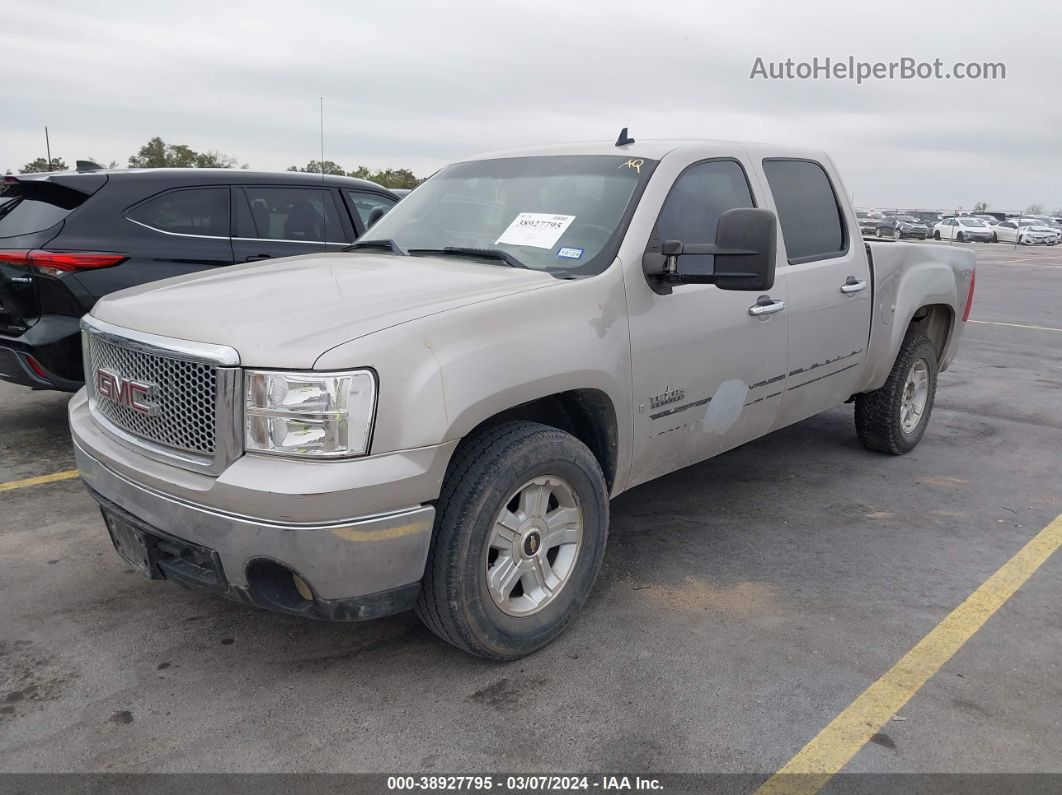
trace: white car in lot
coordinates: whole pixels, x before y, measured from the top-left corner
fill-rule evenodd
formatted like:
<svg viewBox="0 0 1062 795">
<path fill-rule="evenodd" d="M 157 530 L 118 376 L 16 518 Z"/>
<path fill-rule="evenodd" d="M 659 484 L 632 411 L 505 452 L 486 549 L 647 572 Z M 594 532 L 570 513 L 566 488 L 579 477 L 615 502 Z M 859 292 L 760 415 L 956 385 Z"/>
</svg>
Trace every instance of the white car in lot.
<svg viewBox="0 0 1062 795">
<path fill-rule="evenodd" d="M 973 241 L 990 242 L 994 241 L 993 230 L 983 219 L 965 216 L 948 218 L 941 221 L 934 226 L 932 235 L 935 240 L 955 240 L 959 242 L 969 242 Z"/>
<path fill-rule="evenodd" d="M 1055 245 L 1059 242 L 1059 233 L 1050 227 L 1041 224 L 1033 220 L 1025 219 L 1009 219 L 992 227 L 995 242 L 1015 242 L 1025 245 L 1034 245 L 1038 244 Z"/>
</svg>

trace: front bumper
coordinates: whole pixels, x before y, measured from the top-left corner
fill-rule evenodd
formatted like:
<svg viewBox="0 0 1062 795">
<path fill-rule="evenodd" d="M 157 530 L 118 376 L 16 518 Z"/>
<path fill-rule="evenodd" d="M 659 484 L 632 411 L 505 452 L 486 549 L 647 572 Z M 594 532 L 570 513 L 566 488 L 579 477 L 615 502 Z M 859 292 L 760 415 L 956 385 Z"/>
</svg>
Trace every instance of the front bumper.
<svg viewBox="0 0 1062 795">
<path fill-rule="evenodd" d="M 218 562 L 208 568 L 210 577 L 194 576 L 162 564 L 159 575 L 189 588 L 207 590 L 268 609 L 328 620 L 366 620 L 411 608 L 417 596 L 434 520 L 434 506 L 420 506 L 383 515 L 357 518 L 325 525 L 299 525 L 275 523 L 224 514 L 144 488 L 109 469 L 75 443 L 75 459 L 83 480 L 101 507 L 154 538 L 198 547 Z M 278 583 L 278 572 L 283 570 L 299 576 L 312 590 L 312 600 L 298 594 L 293 583 Z"/>
<path fill-rule="evenodd" d="M 269 609 L 332 620 L 361 620 L 409 608 L 419 592 L 436 512 L 430 502 L 436 498 L 454 444 L 400 452 L 344 462 L 306 462 L 245 455 L 216 478 L 162 464 L 126 448 L 102 432 L 91 417 L 83 390 L 70 401 L 70 421 L 76 462 L 85 483 L 102 507 L 148 534 L 204 548 L 208 557 L 216 555 L 219 581 L 208 589 Z M 299 577 L 312 590 L 313 599 L 299 599 L 275 589 L 278 567 Z M 163 568 L 160 576 L 196 588 L 196 580 L 179 577 Z"/>
</svg>

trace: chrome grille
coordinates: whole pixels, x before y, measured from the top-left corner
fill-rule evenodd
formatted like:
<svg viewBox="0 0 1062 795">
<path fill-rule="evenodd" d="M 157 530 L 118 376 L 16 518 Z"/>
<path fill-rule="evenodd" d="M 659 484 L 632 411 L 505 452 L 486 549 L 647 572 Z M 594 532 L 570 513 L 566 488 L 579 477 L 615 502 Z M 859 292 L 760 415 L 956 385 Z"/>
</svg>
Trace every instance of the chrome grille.
<svg viewBox="0 0 1062 795">
<path fill-rule="evenodd" d="M 218 372 L 214 365 L 151 353 L 120 345 L 93 334 L 88 334 L 86 381 L 93 390 L 95 374 L 100 368 L 113 372 L 122 378 L 152 384 L 151 400 L 159 409 L 152 417 L 110 400 L 94 395 L 94 409 L 116 427 L 140 438 L 175 449 L 205 456 L 213 456 L 217 442 L 217 424 L 216 411 L 218 387 Z"/>
</svg>

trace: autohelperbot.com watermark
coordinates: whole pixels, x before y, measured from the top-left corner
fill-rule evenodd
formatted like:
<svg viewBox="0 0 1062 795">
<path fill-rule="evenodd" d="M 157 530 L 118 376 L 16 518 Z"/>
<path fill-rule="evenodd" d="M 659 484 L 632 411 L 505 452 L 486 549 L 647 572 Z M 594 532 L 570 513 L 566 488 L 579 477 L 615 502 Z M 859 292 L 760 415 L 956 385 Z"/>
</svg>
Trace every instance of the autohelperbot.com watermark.
<svg viewBox="0 0 1062 795">
<path fill-rule="evenodd" d="M 809 60 L 797 60 L 792 58 L 773 60 L 757 57 L 749 74 L 750 79 L 779 80 L 851 80 L 859 84 L 874 80 L 1005 80 L 1007 71 L 1005 62 L 974 61 L 945 63 L 942 59 L 922 60 L 912 57 L 904 57 L 891 61 L 864 61 L 851 56 L 844 58 L 816 57 Z"/>
</svg>

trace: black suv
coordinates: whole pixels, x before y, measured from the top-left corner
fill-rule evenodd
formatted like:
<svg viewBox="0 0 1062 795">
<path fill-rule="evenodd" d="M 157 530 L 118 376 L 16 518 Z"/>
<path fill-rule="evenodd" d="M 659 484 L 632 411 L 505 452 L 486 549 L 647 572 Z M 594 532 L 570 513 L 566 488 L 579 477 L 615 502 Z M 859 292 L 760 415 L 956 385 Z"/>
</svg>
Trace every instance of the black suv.
<svg viewBox="0 0 1062 795">
<path fill-rule="evenodd" d="M 348 245 L 400 198 L 376 183 L 351 178 L 304 173 L 259 173 L 227 169 L 147 169 L 143 170 L 99 170 L 4 177 L 0 200 L 0 379 L 40 389 L 76 390 L 83 383 L 79 320 L 101 296 L 131 286 L 236 263 L 339 249 Z"/>
</svg>

